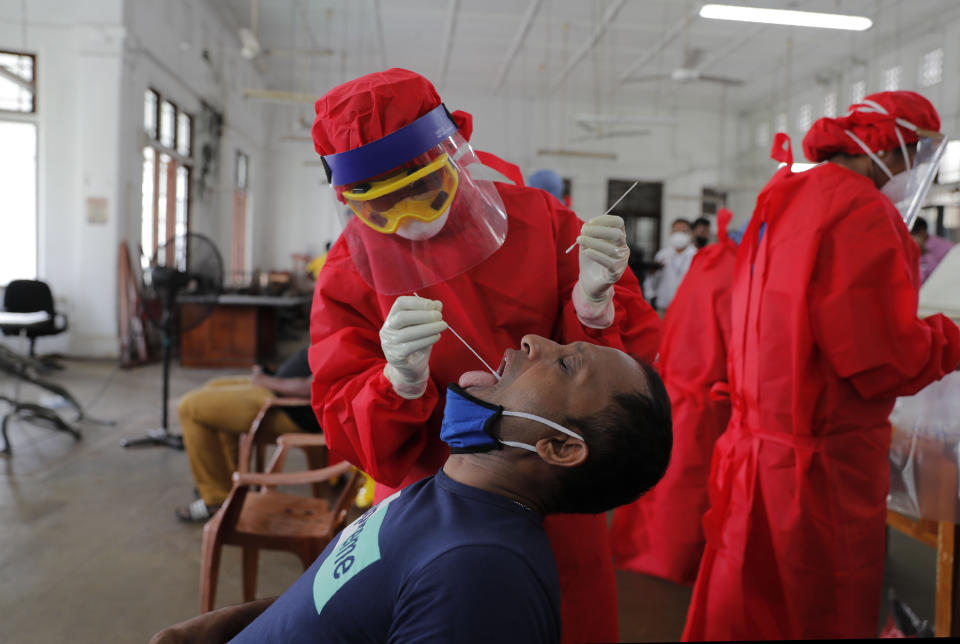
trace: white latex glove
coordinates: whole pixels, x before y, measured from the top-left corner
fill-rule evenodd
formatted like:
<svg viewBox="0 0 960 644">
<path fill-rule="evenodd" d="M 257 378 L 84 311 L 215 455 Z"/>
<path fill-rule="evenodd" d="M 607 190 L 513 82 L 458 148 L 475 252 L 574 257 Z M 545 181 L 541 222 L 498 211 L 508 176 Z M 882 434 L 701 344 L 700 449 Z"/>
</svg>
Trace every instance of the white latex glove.
<svg viewBox="0 0 960 644">
<path fill-rule="evenodd" d="M 399 396 L 409 399 L 416 399 L 423 395 L 429 379 L 429 357 L 432 347 L 440 338 L 447 325 L 442 319 L 442 302 L 414 296 L 400 296 L 395 301 L 379 333 L 382 349 L 387 361 L 383 372 Z"/>
<path fill-rule="evenodd" d="M 584 325 L 596 328 L 606 328 L 613 322 L 614 312 L 612 301 L 614 291 L 613 286 L 622 276 L 628 265 L 629 249 L 626 243 L 625 226 L 622 218 L 615 215 L 602 215 L 585 222 L 578 237 L 580 270 L 578 287 L 574 289 L 573 300 L 578 316 Z"/>
</svg>

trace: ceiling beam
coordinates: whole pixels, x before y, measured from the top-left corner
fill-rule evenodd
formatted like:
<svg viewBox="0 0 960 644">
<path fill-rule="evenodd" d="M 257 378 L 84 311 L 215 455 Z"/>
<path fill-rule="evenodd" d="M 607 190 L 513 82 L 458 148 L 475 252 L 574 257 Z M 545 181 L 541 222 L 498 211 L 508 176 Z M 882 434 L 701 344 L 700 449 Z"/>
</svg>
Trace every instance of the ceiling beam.
<svg viewBox="0 0 960 644">
<path fill-rule="evenodd" d="M 441 55 L 441 72 L 439 80 L 439 84 L 443 85 L 448 71 L 452 46 L 452 39 L 455 28 L 456 21 L 460 0 L 450 0 L 449 8 L 444 32 L 443 45 Z"/>
<path fill-rule="evenodd" d="M 625 0 L 613 0 L 605 12 L 600 22 L 596 25 L 592 34 L 569 59 L 562 70 L 551 85 L 551 92 L 556 91 L 570 73 L 579 63 L 596 45 L 604 34 L 608 26 L 615 18 L 625 3 Z"/>
<path fill-rule="evenodd" d="M 675 38 L 681 34 L 698 15 L 698 9 L 690 12 L 682 17 L 667 29 L 656 43 L 648 50 L 642 54 L 635 60 L 619 75 L 618 80 L 621 85 L 629 80 L 634 74 L 656 58 Z"/>
<path fill-rule="evenodd" d="M 507 72 L 520 49 L 523 42 L 530 29 L 534 17 L 539 7 L 542 3 L 542 0 L 531 0 L 514 36 L 503 62 L 498 73 L 495 85 L 495 89 L 500 89 L 504 82 Z"/>
</svg>

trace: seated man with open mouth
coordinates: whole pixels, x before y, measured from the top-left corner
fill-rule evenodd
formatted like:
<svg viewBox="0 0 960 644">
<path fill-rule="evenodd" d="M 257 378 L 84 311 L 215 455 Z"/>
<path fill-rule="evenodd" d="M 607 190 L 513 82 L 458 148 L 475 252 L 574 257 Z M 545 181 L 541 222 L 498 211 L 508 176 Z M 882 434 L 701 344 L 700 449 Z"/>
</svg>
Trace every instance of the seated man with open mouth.
<svg viewBox="0 0 960 644">
<path fill-rule="evenodd" d="M 389 497 L 344 529 L 296 583 L 232 641 L 239 642 L 560 642 L 560 586 L 552 550 L 541 523 L 548 513 L 599 513 L 630 502 L 652 487 L 666 471 L 672 444 L 670 403 L 662 382 L 652 368 L 615 349 L 580 342 L 564 346 L 538 336 L 524 336 L 519 350 L 508 350 L 499 369 L 500 381 L 488 372 L 467 372 L 448 389 L 441 435 L 452 451 L 441 471 Z"/>
</svg>

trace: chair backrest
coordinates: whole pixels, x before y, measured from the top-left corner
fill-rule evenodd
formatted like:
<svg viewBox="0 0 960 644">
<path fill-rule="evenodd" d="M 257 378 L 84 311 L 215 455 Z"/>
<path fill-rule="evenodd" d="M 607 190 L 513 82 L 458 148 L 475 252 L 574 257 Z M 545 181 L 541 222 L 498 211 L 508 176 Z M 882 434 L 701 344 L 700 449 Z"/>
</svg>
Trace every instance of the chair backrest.
<svg viewBox="0 0 960 644">
<path fill-rule="evenodd" d="M 4 292 L 4 309 L 9 312 L 24 313 L 43 311 L 55 316 L 53 297 L 50 288 L 45 282 L 37 280 L 14 280 L 9 282 Z"/>
</svg>

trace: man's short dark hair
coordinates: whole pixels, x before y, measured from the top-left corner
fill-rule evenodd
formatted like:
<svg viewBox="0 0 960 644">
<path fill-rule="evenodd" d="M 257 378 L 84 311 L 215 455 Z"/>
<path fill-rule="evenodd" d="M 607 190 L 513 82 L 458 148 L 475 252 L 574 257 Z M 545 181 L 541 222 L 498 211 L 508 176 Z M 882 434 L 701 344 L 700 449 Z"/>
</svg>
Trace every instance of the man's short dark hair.
<svg viewBox="0 0 960 644">
<path fill-rule="evenodd" d="M 580 431 L 588 447 L 588 455 L 584 463 L 564 472 L 563 488 L 552 511 L 563 513 L 600 513 L 634 501 L 658 482 L 666 472 L 673 443 L 671 409 L 670 400 L 662 380 L 651 365 L 638 360 L 648 382 L 649 393 L 618 393 L 604 410 L 587 417 L 566 419 L 567 426 Z"/>
<path fill-rule="evenodd" d="M 682 223 L 688 226 L 691 226 L 690 222 L 687 218 L 679 217 L 674 219 L 671 223 L 671 227 L 672 227 L 679 223 Z"/>
<path fill-rule="evenodd" d="M 926 221 L 923 217 L 917 217 L 915 221 L 911 230 L 911 234 L 916 234 L 924 232 L 928 232 L 928 225 Z"/>
<path fill-rule="evenodd" d="M 699 217 L 695 219 L 692 225 L 693 228 L 703 225 L 707 226 L 708 228 L 711 226 L 711 222 L 707 218 L 703 217 Z"/>
</svg>

